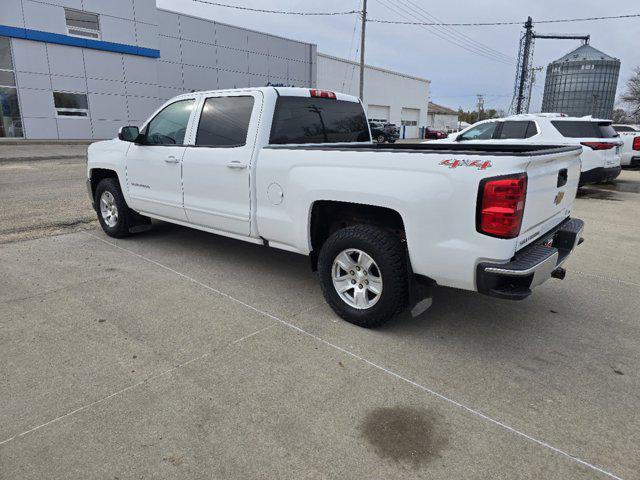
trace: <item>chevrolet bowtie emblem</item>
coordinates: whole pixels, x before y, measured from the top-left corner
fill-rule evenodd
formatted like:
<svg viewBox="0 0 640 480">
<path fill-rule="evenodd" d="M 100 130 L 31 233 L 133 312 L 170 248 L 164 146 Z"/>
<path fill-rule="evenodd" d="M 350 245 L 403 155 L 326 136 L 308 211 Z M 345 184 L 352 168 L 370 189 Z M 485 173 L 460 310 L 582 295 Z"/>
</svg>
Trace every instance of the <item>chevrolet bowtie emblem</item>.
<svg viewBox="0 0 640 480">
<path fill-rule="evenodd" d="M 556 194 L 554 201 L 555 205 L 559 205 L 561 203 L 564 196 L 564 191 L 561 191 Z"/>
</svg>

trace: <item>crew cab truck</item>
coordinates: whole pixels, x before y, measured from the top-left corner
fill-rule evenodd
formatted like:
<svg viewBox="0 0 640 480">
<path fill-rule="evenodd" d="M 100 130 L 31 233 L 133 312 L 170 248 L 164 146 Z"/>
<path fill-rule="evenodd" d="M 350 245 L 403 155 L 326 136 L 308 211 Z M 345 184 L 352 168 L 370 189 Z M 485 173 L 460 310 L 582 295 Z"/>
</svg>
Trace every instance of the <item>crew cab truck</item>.
<svg viewBox="0 0 640 480">
<path fill-rule="evenodd" d="M 507 299 L 525 299 L 533 288 L 551 277 L 563 277 L 562 263 L 580 241 L 583 222 L 570 217 L 580 175 L 580 146 L 502 145 L 374 144 L 362 105 L 357 98 L 339 93 L 298 88 L 267 87 L 190 93 L 168 101 L 141 126 L 122 127 L 117 139 L 94 143 L 88 149 L 88 191 L 103 230 L 112 237 L 121 237 L 149 228 L 153 218 L 309 256 L 313 270 L 317 270 L 325 300 L 343 319 L 364 327 L 375 327 L 407 308 L 427 305 L 432 285 L 455 287 Z"/>
</svg>

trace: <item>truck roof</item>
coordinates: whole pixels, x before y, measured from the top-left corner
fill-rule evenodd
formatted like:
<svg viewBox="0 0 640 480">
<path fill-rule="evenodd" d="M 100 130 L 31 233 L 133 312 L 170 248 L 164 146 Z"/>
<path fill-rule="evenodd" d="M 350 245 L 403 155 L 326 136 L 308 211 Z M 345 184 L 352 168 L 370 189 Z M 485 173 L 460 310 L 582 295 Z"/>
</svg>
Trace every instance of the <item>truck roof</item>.
<svg viewBox="0 0 640 480">
<path fill-rule="evenodd" d="M 197 91 L 191 92 L 188 94 L 179 95 L 181 96 L 185 95 L 202 94 L 235 93 L 262 91 L 263 92 L 271 92 L 275 91 L 279 96 L 310 97 L 312 96 L 326 97 L 326 94 L 333 94 L 337 100 L 354 102 L 358 103 L 360 101 L 358 97 L 355 96 L 333 91 L 318 89 L 295 87 L 265 86 L 267 87 L 254 87 L 242 88 L 224 89 Z M 316 92 L 316 94 L 312 95 L 312 92 Z"/>
</svg>

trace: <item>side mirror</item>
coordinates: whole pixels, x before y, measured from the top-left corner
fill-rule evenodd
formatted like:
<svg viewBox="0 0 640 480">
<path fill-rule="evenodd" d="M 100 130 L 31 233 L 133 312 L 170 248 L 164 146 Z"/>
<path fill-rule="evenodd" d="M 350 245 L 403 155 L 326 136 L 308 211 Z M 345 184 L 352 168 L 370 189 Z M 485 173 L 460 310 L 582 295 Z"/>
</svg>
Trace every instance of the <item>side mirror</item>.
<svg viewBox="0 0 640 480">
<path fill-rule="evenodd" d="M 120 128 L 118 134 L 118 138 L 123 141 L 130 142 L 135 142 L 140 135 L 139 128 L 136 126 L 126 126 Z"/>
</svg>

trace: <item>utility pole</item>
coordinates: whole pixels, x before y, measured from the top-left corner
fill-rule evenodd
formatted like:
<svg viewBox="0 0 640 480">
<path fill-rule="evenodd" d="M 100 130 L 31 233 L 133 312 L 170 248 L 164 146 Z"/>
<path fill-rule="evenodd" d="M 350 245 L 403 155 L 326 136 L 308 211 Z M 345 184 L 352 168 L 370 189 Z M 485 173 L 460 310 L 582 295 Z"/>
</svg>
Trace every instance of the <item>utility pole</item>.
<svg viewBox="0 0 640 480">
<path fill-rule="evenodd" d="M 541 66 L 537 67 L 532 67 L 531 70 L 530 74 L 531 78 L 530 79 L 528 93 L 528 97 L 525 103 L 526 104 L 524 109 L 525 113 L 529 113 L 530 103 L 530 102 L 532 95 L 532 90 L 534 85 L 536 81 L 536 73 L 537 71 L 541 71 L 545 68 Z"/>
<path fill-rule="evenodd" d="M 524 48 L 522 54 L 522 65 L 520 75 L 520 79 L 516 104 L 516 109 L 515 113 L 520 115 L 523 111 L 526 90 L 525 89 L 529 74 L 529 60 L 532 40 L 534 35 L 533 32 L 533 25 L 532 18 L 529 16 L 527 21 L 524 26 L 525 26 Z"/>
<path fill-rule="evenodd" d="M 477 94 L 477 99 L 478 99 L 477 103 L 478 113 L 478 121 L 482 120 L 482 113 L 484 110 L 484 95 L 482 94 Z"/>
<path fill-rule="evenodd" d="M 361 15 L 362 19 L 361 32 L 360 59 L 360 67 L 359 90 L 359 96 L 361 100 L 363 100 L 364 94 L 364 85 L 365 63 L 365 35 L 366 31 L 367 11 L 367 0 L 363 0 L 362 10 Z"/>
</svg>

